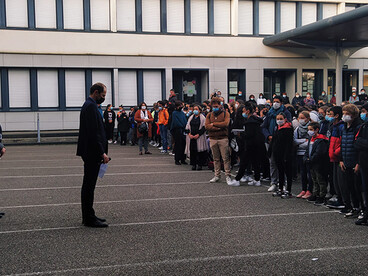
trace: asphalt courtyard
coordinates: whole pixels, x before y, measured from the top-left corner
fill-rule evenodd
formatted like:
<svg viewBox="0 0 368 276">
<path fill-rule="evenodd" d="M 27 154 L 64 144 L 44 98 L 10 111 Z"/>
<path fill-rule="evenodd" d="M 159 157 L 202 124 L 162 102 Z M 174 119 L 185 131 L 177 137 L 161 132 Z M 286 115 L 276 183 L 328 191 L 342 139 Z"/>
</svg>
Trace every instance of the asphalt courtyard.
<svg viewBox="0 0 368 276">
<path fill-rule="evenodd" d="M 104 178 L 98 180 L 95 197 L 95 208 L 97 215 L 108 219 L 109 227 L 105 229 L 84 228 L 81 223 L 80 190 L 83 173 L 82 161 L 75 155 L 76 145 L 59 145 L 55 146 L 26 146 L 8 147 L 6 155 L 0 161 L 0 212 L 5 212 L 5 216 L 0 219 L 0 275 L 212 275 L 368 275 L 368 228 L 355 226 L 352 220 L 346 219 L 336 212 L 323 207 L 317 207 L 303 200 L 273 198 L 265 186 L 259 187 L 248 186 L 230 187 L 223 182 L 211 184 L 207 181 L 214 175 L 210 170 L 192 172 L 190 166 L 175 166 L 172 156 L 158 154 L 158 149 L 152 148 L 153 156 L 138 156 L 137 147 L 110 145 L 111 162 Z M 296 184 L 294 192 L 300 191 Z"/>
</svg>

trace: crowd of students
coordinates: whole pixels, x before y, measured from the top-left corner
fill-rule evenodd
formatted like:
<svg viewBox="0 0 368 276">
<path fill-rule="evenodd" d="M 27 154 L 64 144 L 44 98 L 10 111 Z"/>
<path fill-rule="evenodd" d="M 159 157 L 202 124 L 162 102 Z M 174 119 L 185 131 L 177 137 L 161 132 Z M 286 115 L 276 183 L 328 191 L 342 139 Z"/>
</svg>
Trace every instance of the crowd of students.
<svg viewBox="0 0 368 276">
<path fill-rule="evenodd" d="M 368 218 L 368 106 L 366 92 L 362 89 L 358 97 L 354 91 L 349 101 L 343 102 L 341 106 L 336 106 L 333 97 L 328 104 L 324 90 L 316 102 L 309 93 L 303 98 L 297 92 L 291 104 L 285 92 L 279 96 L 274 94 L 272 100 L 265 99 L 262 93 L 256 101 L 253 95 L 245 102 L 240 91 L 236 101 L 226 104 L 219 91 L 211 96 L 211 99 L 202 103 L 186 104 L 176 98 L 175 92 L 171 89 L 169 100 L 160 101 L 153 104 L 153 108 L 148 110 L 147 104 L 143 102 L 137 107 L 131 107 L 129 115 L 121 105 L 116 118 L 118 122 L 118 131 L 115 144 L 120 136 L 121 145 L 126 145 L 129 140 L 131 145 L 139 144 L 139 155 L 152 154 L 148 149 L 148 143 L 160 149 L 162 154 L 175 155 L 175 165 L 187 164 L 187 157 L 194 170 L 202 170 L 204 166 L 214 169 L 214 177 L 209 181 L 212 183 L 220 181 L 222 168 L 225 173 L 226 183 L 231 186 L 240 186 L 242 182 L 250 185 L 261 186 L 261 180 L 271 182 L 268 190 L 273 196 L 285 199 L 293 197 L 291 190 L 293 182 L 300 176 L 301 192 L 294 197 L 306 200 L 318 206 L 323 205 L 330 208 L 337 209 L 347 218 L 357 218 L 356 224 L 367 224 Z M 112 110 L 108 106 L 104 116 L 106 124 L 114 124 L 115 116 L 111 114 Z M 106 126 L 110 143 L 113 142 L 113 128 Z M 235 178 L 231 178 L 231 170 L 234 166 L 238 168 Z"/>
</svg>

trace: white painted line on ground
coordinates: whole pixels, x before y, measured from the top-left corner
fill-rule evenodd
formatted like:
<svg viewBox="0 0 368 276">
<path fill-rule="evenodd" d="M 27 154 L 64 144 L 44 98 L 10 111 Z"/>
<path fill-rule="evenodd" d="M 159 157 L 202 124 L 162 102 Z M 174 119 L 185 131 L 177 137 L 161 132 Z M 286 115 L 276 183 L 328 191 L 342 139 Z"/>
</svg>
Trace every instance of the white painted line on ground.
<svg viewBox="0 0 368 276">
<path fill-rule="evenodd" d="M 3 168 L 5 167 L 0 168 L 0 170 L 16 170 L 35 169 L 68 169 L 79 168 L 83 168 L 83 165 L 79 166 L 64 166 L 44 167 L 15 167 Z M 145 167 L 150 165 L 159 166 L 166 166 L 173 165 L 173 163 L 144 163 L 146 164 L 141 164 L 135 165 L 137 164 L 121 165 L 109 165 L 109 168 L 116 167 Z"/>
<path fill-rule="evenodd" d="M 166 224 L 179 223 L 202 222 L 206 221 L 227 220 L 242 219 L 259 218 L 276 217 L 299 216 L 322 214 L 337 213 L 337 211 L 318 211 L 316 212 L 311 212 L 289 213 L 263 214 L 257 215 L 232 216 L 212 217 L 207 217 L 187 219 L 165 220 L 159 221 L 137 222 L 126 223 L 116 224 L 111 224 L 108 226 L 113 227 L 136 226 L 147 225 Z M 29 233 L 32 232 L 42 232 L 64 230 L 79 229 L 83 229 L 83 226 L 75 227 L 64 227 L 52 228 L 30 229 L 23 230 L 1 231 L 0 235 L 5 234 Z"/>
<path fill-rule="evenodd" d="M 287 255 L 298 254 L 313 253 L 333 251 L 340 251 L 349 250 L 364 249 L 368 248 L 367 243 L 362 245 L 345 246 L 337 247 L 331 247 L 313 248 L 299 249 L 284 251 L 278 251 L 266 252 L 254 253 L 238 255 L 225 255 L 221 256 L 199 257 L 195 258 L 175 259 L 169 259 L 160 261 L 144 262 L 121 264 L 101 266 L 78 268 L 67 269 L 63 270 L 45 271 L 6 275 L 7 276 L 17 275 L 20 276 L 48 275 L 57 274 L 64 274 L 78 272 L 83 272 L 116 269 L 132 268 L 145 267 L 150 267 L 164 265 L 170 265 L 189 264 L 201 262 L 226 261 L 234 260 L 238 260 L 252 258 L 271 257 Z"/>
<path fill-rule="evenodd" d="M 100 188 L 119 187 L 129 187 L 150 186 L 163 186 L 178 185 L 182 185 L 203 184 L 210 184 L 208 183 L 210 182 L 207 181 L 203 182 L 185 182 L 165 183 L 147 183 L 137 184 L 139 183 L 133 184 L 121 184 L 101 185 L 97 185 L 96 188 Z M 19 191 L 27 191 L 48 190 L 53 190 L 74 189 L 81 189 L 81 188 L 80 184 L 79 186 L 58 187 L 48 187 L 36 188 L 38 187 L 30 188 L 20 188 L 4 189 L 0 189 L 0 192 Z"/>
<path fill-rule="evenodd" d="M 225 194 L 221 195 L 205 196 L 180 197 L 163 198 L 159 198 L 137 199 L 131 199 L 115 201 L 104 201 L 96 202 L 93 204 L 109 204 L 118 203 L 135 202 L 158 201 L 182 200 L 195 199 L 217 198 L 236 197 L 246 196 L 261 195 L 265 195 L 270 193 L 245 193 L 241 194 Z M 0 210 L 9 209 L 29 208 L 48 207 L 69 206 L 76 205 L 80 205 L 80 202 L 76 203 L 70 203 L 50 204 L 30 205 L 8 206 L 2 206 L 1 205 Z"/>
<path fill-rule="evenodd" d="M 30 178 L 43 178 L 64 177 L 83 177 L 84 174 L 66 174 L 64 175 L 34 175 L 18 176 L 20 175 L 14 176 L 1 176 L 1 179 L 9 179 Z M 172 174 L 185 173 L 188 171 L 169 171 L 159 172 L 154 171 L 150 172 L 137 172 L 117 173 L 106 173 L 105 176 L 113 176 L 132 175 L 140 175 L 161 174 Z M 204 170 L 202 171 L 191 171 L 191 173 L 198 174 L 210 172 L 213 174 L 213 172 Z"/>
<path fill-rule="evenodd" d="M 77 161 L 77 160 L 82 162 L 81 158 L 75 157 L 74 158 L 64 159 L 26 159 L 21 160 L 13 159 L 6 159 L 6 163 L 13 162 L 18 162 L 16 163 L 23 162 L 38 162 L 36 161 L 43 162 L 48 162 L 53 161 L 51 162 L 68 161 Z M 159 156 L 157 155 L 148 155 L 141 157 L 135 157 L 117 158 L 113 158 L 113 161 L 118 160 L 143 160 L 154 159 L 158 157 L 161 158 L 172 159 L 173 161 L 173 156 L 163 155 L 163 154 Z"/>
</svg>

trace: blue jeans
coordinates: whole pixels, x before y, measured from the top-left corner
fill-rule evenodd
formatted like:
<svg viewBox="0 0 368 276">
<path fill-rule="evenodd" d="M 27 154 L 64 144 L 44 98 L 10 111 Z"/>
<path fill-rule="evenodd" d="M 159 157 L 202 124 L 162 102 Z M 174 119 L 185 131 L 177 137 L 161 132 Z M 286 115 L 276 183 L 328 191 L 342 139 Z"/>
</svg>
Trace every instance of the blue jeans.
<svg viewBox="0 0 368 276">
<path fill-rule="evenodd" d="M 162 146 L 164 151 L 167 151 L 167 127 L 165 125 L 161 124 L 160 126 L 159 124 L 160 133 L 162 142 Z"/>
</svg>

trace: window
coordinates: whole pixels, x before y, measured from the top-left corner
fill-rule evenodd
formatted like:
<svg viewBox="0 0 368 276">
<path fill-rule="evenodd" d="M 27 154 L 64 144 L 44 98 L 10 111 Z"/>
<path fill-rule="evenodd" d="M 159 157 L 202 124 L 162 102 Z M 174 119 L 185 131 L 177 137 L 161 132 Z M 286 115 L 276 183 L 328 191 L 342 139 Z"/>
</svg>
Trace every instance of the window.
<svg viewBox="0 0 368 276">
<path fill-rule="evenodd" d="M 303 26 L 311 23 L 316 22 L 317 18 L 317 5 L 314 3 L 302 3 L 302 24 Z"/>
<path fill-rule="evenodd" d="M 368 71 L 364 70 L 363 75 L 363 87 L 367 92 L 368 90 Z"/>
<path fill-rule="evenodd" d="M 6 6 L 6 23 L 7 27 L 28 27 L 28 17 L 27 0 L 6 0 L 5 4 Z"/>
<path fill-rule="evenodd" d="M 83 8 L 83 0 L 63 0 L 63 5 L 64 25 L 64 29 L 84 29 Z"/>
<path fill-rule="evenodd" d="M 118 96 L 118 105 L 129 106 L 133 106 L 137 105 L 138 98 L 137 95 L 137 76 L 136 71 L 119 71 L 119 75 Z"/>
<path fill-rule="evenodd" d="M 135 6 L 135 0 L 117 0 L 117 30 L 120 31 L 134 31 L 136 30 L 135 19 L 136 21 L 135 15 L 136 11 Z"/>
<path fill-rule="evenodd" d="M 58 107 L 59 105 L 58 94 L 58 71 L 56 70 L 52 70 L 48 71 L 44 70 L 40 70 L 37 72 L 38 80 L 38 106 L 41 107 Z"/>
<path fill-rule="evenodd" d="M 143 74 L 144 96 L 144 100 L 148 106 L 153 105 L 153 103 L 158 101 L 162 99 L 162 95 L 161 76 L 161 71 L 144 71 Z"/>
<path fill-rule="evenodd" d="M 106 0 L 91 0 L 90 4 L 91 16 L 91 29 L 94 30 L 110 30 L 110 1 Z"/>
<path fill-rule="evenodd" d="M 53 29 L 56 28 L 56 4 L 55 0 L 35 0 L 35 13 L 36 27 L 39 28 L 49 28 Z"/>
<path fill-rule="evenodd" d="M 215 0 L 214 3 L 214 33 L 217 34 L 230 34 L 230 20 L 231 22 L 230 15 L 230 1 L 228 0 Z"/>
<path fill-rule="evenodd" d="M 275 22 L 275 4 L 272 0 L 272 2 L 260 1 L 259 4 L 259 33 L 265 35 L 267 35 L 274 34 L 275 28 L 274 24 Z"/>
<path fill-rule="evenodd" d="M 337 14 L 337 5 L 335 4 L 323 4 L 323 19 L 334 16 Z"/>
<path fill-rule="evenodd" d="M 249 35 L 253 34 L 253 1 L 249 1 L 241 0 L 238 7 L 239 12 L 238 19 L 238 33 L 240 34 L 244 34 Z"/>
<path fill-rule="evenodd" d="M 290 3 L 282 2 L 281 5 L 281 18 L 280 31 L 283 32 L 288 30 L 293 29 L 296 27 L 296 4 L 294 3 Z"/>
<path fill-rule="evenodd" d="M 99 82 L 103 83 L 106 86 L 107 92 L 105 99 L 105 102 L 101 105 L 106 106 L 109 104 L 114 104 L 112 100 L 113 97 L 112 96 L 113 91 L 112 88 L 112 80 L 111 82 L 112 75 L 111 70 L 93 70 L 92 75 L 92 82 L 93 84 Z"/>
<path fill-rule="evenodd" d="M 159 32 L 161 31 L 160 22 L 160 16 L 161 12 L 160 5 L 160 0 L 142 0 L 142 30 L 145 32 Z"/>
<path fill-rule="evenodd" d="M 65 73 L 65 79 L 66 101 L 66 106 L 69 107 L 81 107 L 83 104 L 86 98 L 85 77 L 85 71 L 83 70 L 66 70 Z"/>
<path fill-rule="evenodd" d="M 1 77 L 1 69 L 0 71 L 0 108 L 2 108 L 2 92 Z"/>
<path fill-rule="evenodd" d="M 9 85 L 9 104 L 10 108 L 31 108 L 30 87 L 30 74 L 29 70 L 15 70 L 12 69 L 8 71 Z"/>
<path fill-rule="evenodd" d="M 184 0 L 171 0 L 167 1 L 167 31 L 170 33 L 184 33 L 185 24 L 184 13 Z"/>
<path fill-rule="evenodd" d="M 208 7 L 207 0 L 191 0 L 191 33 L 208 33 Z"/>
</svg>

